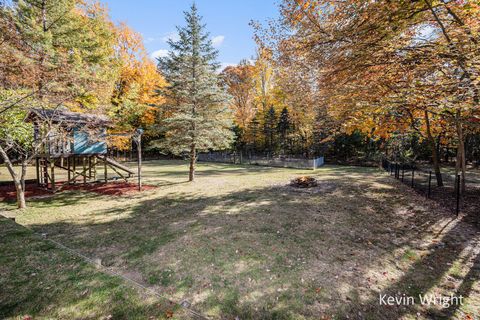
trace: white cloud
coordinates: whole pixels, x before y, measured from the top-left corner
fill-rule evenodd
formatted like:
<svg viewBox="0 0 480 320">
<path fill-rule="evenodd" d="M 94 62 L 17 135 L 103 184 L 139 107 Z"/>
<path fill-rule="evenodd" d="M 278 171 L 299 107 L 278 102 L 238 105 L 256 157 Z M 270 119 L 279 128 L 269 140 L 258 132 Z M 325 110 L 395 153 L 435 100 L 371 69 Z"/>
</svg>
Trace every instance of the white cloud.
<svg viewBox="0 0 480 320">
<path fill-rule="evenodd" d="M 180 39 L 180 38 L 177 32 L 171 32 L 166 34 L 161 38 L 163 42 L 167 42 L 168 40 L 177 41 Z"/>
<path fill-rule="evenodd" d="M 222 72 L 226 67 L 230 66 L 234 66 L 238 65 L 236 63 L 222 62 L 220 65 L 218 72 Z"/>
<path fill-rule="evenodd" d="M 157 58 L 164 57 L 168 56 L 168 50 L 166 49 L 160 49 L 151 53 L 150 57 L 155 60 Z"/>
<path fill-rule="evenodd" d="M 224 41 L 225 37 L 226 36 L 220 35 L 213 37 L 212 40 L 212 44 L 214 47 L 218 47 L 221 46 Z"/>
<path fill-rule="evenodd" d="M 156 38 L 152 37 L 148 37 L 143 41 L 146 43 L 150 43 L 156 40 Z"/>
</svg>

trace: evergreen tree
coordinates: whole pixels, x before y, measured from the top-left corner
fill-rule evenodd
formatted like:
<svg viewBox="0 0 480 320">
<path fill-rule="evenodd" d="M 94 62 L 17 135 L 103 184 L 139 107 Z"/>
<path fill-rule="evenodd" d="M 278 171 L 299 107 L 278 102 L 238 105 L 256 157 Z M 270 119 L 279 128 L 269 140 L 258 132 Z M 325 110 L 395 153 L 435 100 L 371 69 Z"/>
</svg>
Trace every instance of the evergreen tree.
<svg viewBox="0 0 480 320">
<path fill-rule="evenodd" d="M 271 152 L 274 151 L 275 147 L 275 136 L 277 120 L 276 114 L 275 110 L 273 106 L 270 106 L 270 107 L 265 114 L 264 128 L 265 144 L 266 149 Z"/>
<path fill-rule="evenodd" d="M 218 52 L 214 49 L 194 3 L 189 12 L 185 12 L 186 27 L 177 27 L 179 37 L 178 41 L 169 40 L 170 51 L 168 56 L 159 60 L 159 66 L 163 73 L 168 85 L 162 92 L 167 98 L 166 106 L 169 117 L 164 121 L 165 137 L 163 146 L 171 152 L 175 154 L 189 153 L 190 163 L 189 182 L 194 180 L 197 151 L 206 151 L 210 149 L 220 149 L 228 147 L 233 140 L 231 118 L 227 108 L 227 95 L 219 86 L 219 80 L 216 71 L 219 65 L 216 61 Z"/>
<path fill-rule="evenodd" d="M 281 112 L 278 123 L 277 128 L 278 134 L 279 132 L 281 146 L 284 153 L 287 142 L 287 136 L 290 131 L 292 126 L 290 116 L 287 107 L 284 107 Z"/>
<path fill-rule="evenodd" d="M 16 51 L 17 58 L 28 71 L 22 72 L 24 79 L 22 85 L 27 81 L 26 86 L 36 90 L 41 101 L 48 103 L 57 104 L 75 103 L 77 106 L 91 108 L 108 103 L 113 87 L 112 78 L 116 71 L 114 57 L 114 38 L 106 10 L 95 3 L 82 3 L 76 0 L 22 0 L 15 3 L 12 9 L 15 34 L 19 42 L 28 49 Z"/>
<path fill-rule="evenodd" d="M 258 118 L 258 110 L 257 112 L 249 124 L 249 130 L 251 133 L 253 144 L 253 151 L 256 152 L 258 147 L 258 137 L 260 124 Z"/>
<path fill-rule="evenodd" d="M 232 129 L 234 136 L 233 149 L 237 151 L 243 152 L 245 146 L 244 135 L 244 129 L 241 127 L 237 125 L 234 125 Z"/>
</svg>

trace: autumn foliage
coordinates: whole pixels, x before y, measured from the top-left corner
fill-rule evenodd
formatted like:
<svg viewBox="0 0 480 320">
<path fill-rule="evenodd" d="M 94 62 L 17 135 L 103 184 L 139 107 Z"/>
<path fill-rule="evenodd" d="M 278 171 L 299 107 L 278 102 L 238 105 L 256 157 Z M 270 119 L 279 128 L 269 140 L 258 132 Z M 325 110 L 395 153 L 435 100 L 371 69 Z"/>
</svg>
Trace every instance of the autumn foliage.
<svg viewBox="0 0 480 320">
<path fill-rule="evenodd" d="M 317 133 L 315 139 L 335 140 L 338 135 L 348 135 L 358 132 L 375 141 L 382 141 L 379 145 L 386 156 L 398 158 L 405 147 L 396 142 L 400 136 L 402 140 L 425 142 L 425 146 L 430 150 L 436 173 L 440 177 L 438 149 L 454 145 L 457 150 L 457 170 L 464 172 L 466 160 L 465 139 L 478 133 L 479 106 L 480 60 L 478 43 L 480 39 L 480 5 L 472 1 L 360 1 L 293 0 L 283 2 L 280 7 L 282 16 L 279 22 L 266 28 L 256 25 L 258 42 L 272 51 L 277 79 L 292 114 L 297 110 L 305 118 L 298 122 L 303 124 L 308 135 L 308 128 Z M 312 117 L 316 117 L 315 123 L 310 124 Z"/>
</svg>

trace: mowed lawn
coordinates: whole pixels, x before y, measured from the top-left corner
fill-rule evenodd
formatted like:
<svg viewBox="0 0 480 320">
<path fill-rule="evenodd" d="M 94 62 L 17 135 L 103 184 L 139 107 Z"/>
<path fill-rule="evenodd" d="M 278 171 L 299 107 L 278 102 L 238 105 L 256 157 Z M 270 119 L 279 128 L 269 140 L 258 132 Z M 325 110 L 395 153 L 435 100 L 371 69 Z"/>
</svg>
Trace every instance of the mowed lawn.
<svg viewBox="0 0 480 320">
<path fill-rule="evenodd" d="M 187 163 L 180 161 L 150 161 L 144 165 L 145 184 L 158 186 L 153 190 L 122 196 L 107 196 L 79 191 L 71 191 L 29 201 L 29 209 L 23 212 L 13 210 L 15 204 L 2 204 L 3 215 L 16 216 L 16 222 L 102 263 L 108 269 L 141 283 L 174 302 L 187 301 L 192 308 L 213 319 L 402 319 L 478 319 L 480 302 L 480 231 L 460 219 L 454 220 L 450 214 L 377 169 L 334 166 L 326 166 L 314 171 L 219 164 L 199 164 L 196 183 L 187 183 Z M 128 318 L 187 317 L 184 310 L 134 287 L 120 277 L 110 276 L 6 220 L 0 220 L 0 317 L 13 317 L 31 314 L 41 317 L 80 318 Z M 380 305 L 380 294 L 403 296 L 427 294 L 464 296 L 463 306 L 416 305 L 402 307 Z M 319 187 L 311 189 L 296 189 L 288 186 L 290 179 L 307 173 L 320 180 Z"/>
</svg>

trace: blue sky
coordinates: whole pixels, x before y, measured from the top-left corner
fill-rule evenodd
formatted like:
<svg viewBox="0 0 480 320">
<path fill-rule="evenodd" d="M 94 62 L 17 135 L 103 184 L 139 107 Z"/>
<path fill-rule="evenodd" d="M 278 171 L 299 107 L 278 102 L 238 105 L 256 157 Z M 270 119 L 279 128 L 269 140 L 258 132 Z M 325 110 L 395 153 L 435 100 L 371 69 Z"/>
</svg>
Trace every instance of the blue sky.
<svg viewBox="0 0 480 320">
<path fill-rule="evenodd" d="M 249 25 L 250 20 L 256 20 L 260 22 L 264 22 L 279 15 L 275 0 L 195 0 L 199 11 L 216 47 L 219 51 L 219 60 L 224 66 L 237 63 L 242 59 L 249 59 L 255 55 L 255 44 L 253 40 L 253 30 Z M 175 26 L 185 24 L 183 15 L 183 11 L 189 10 L 193 0 L 101 0 L 108 6 L 112 19 L 118 22 L 123 21 L 143 35 L 146 48 L 151 56 L 163 55 L 168 47 L 165 39 L 175 36 Z"/>
</svg>

